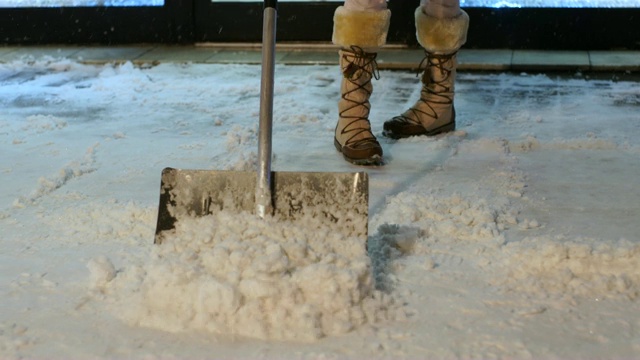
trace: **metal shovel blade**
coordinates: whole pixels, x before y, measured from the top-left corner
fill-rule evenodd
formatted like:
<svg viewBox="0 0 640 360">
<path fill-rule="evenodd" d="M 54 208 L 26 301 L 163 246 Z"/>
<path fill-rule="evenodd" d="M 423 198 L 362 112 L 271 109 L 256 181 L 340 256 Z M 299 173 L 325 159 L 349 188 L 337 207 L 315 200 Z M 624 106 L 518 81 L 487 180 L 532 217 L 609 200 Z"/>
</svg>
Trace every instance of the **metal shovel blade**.
<svg viewBox="0 0 640 360">
<path fill-rule="evenodd" d="M 346 236 L 361 238 L 364 244 L 367 238 L 368 212 L 368 176 L 366 172 L 343 173 L 300 172 L 272 172 L 272 193 L 274 216 L 279 220 L 301 221 L 310 217 L 328 224 L 334 230 Z M 203 170 L 187 170 L 167 168 L 162 171 L 158 219 L 154 243 L 161 244 L 165 233 L 175 228 L 175 223 L 186 217 L 203 217 L 223 210 L 240 213 L 254 213 L 257 176 L 256 172 Z"/>
</svg>

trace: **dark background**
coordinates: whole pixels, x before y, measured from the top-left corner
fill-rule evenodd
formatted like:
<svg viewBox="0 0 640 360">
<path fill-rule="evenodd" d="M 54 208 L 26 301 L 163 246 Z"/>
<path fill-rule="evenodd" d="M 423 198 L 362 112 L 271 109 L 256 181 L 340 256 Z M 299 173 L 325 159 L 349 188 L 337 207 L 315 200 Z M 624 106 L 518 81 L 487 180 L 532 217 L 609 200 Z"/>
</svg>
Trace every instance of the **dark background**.
<svg viewBox="0 0 640 360">
<path fill-rule="evenodd" d="M 77 7 L 55 8 L 0 8 L 0 43 L 6 45 L 87 44 L 109 45 L 151 43 L 158 44 L 190 44 L 198 42 L 212 42 L 257 43 L 261 41 L 262 23 L 262 2 L 248 3 L 219 2 L 213 3 L 208 0 L 167 0 L 163 7 Z M 640 50 L 640 8 L 463 8 L 469 13 L 471 21 L 465 48 L 490 49 L 591 50 Z M 333 11 L 342 3 L 312 2 L 287 2 L 278 4 L 277 42 L 329 43 L 331 38 Z M 417 46 L 413 14 L 420 1 L 389 1 L 392 17 L 387 43 Z"/>
</svg>

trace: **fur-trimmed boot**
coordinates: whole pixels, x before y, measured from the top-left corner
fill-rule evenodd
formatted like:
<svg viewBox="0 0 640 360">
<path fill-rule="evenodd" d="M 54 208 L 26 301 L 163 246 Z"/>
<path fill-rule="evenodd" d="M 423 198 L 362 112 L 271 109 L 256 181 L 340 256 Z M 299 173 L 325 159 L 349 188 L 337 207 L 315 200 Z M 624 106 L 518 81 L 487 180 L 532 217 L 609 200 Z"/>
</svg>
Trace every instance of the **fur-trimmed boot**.
<svg viewBox="0 0 640 360">
<path fill-rule="evenodd" d="M 335 130 L 334 145 L 347 161 L 357 165 L 381 165 L 383 161 L 383 150 L 371 130 L 369 119 L 370 105 L 369 99 L 373 91 L 372 78 L 378 78 L 376 58 L 376 50 L 385 43 L 390 19 L 390 11 L 353 11 L 342 6 L 337 8 L 334 17 L 333 43 L 343 47 L 339 52 L 342 77 L 341 86 L 341 98 L 338 103 L 339 117 Z"/>
<path fill-rule="evenodd" d="M 421 79 L 422 86 L 419 100 L 409 109 L 402 114 L 385 122 L 383 126 L 383 135 L 390 138 L 397 139 L 420 135 L 431 136 L 455 130 L 454 85 L 456 74 L 456 54 L 460 47 L 465 43 L 469 21 L 468 15 L 463 11 L 457 16 L 453 18 L 441 19 L 425 14 L 421 7 L 417 8 L 415 14 L 417 40 L 425 50 L 425 57 L 421 63 L 420 68 L 424 67 L 424 72 Z"/>
</svg>

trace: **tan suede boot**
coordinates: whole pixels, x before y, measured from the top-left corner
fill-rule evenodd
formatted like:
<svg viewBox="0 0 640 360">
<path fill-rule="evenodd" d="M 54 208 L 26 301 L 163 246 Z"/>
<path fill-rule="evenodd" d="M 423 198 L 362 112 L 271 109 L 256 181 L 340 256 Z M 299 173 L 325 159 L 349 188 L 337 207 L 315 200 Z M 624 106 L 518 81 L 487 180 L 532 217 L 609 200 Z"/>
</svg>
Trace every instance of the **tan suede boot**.
<svg viewBox="0 0 640 360">
<path fill-rule="evenodd" d="M 400 115 L 384 123 L 383 128 L 383 135 L 390 138 L 397 139 L 420 135 L 431 136 L 455 130 L 454 86 L 457 66 L 456 57 L 457 51 L 465 43 L 469 20 L 468 16 L 463 10 L 459 16 L 449 19 L 440 19 L 426 15 L 419 6 L 415 14 L 418 41 L 425 49 L 425 57 L 418 68 L 422 68 L 424 63 L 424 72 L 421 79 L 422 85 L 420 97 L 412 107 Z"/>
<path fill-rule="evenodd" d="M 337 150 L 341 152 L 346 160 L 358 165 L 377 165 L 382 163 L 383 150 L 371 130 L 369 119 L 370 105 L 369 99 L 373 89 L 371 82 L 372 77 L 377 77 L 376 61 L 376 53 L 368 53 L 354 46 L 352 50 L 340 50 L 340 65 L 343 76 L 341 84 L 341 99 L 338 104 L 339 112 L 339 118 L 335 130 L 334 144 Z"/>
<path fill-rule="evenodd" d="M 390 11 L 354 11 L 341 6 L 337 8 L 334 17 L 333 43 L 343 47 L 339 52 L 342 77 L 341 84 L 341 97 L 338 103 L 339 116 L 335 130 L 334 145 L 347 161 L 357 165 L 381 165 L 383 161 L 383 150 L 372 132 L 369 117 L 371 107 L 369 99 L 373 90 L 372 78 L 378 78 L 376 59 L 376 50 L 385 43 L 390 17 Z"/>
</svg>

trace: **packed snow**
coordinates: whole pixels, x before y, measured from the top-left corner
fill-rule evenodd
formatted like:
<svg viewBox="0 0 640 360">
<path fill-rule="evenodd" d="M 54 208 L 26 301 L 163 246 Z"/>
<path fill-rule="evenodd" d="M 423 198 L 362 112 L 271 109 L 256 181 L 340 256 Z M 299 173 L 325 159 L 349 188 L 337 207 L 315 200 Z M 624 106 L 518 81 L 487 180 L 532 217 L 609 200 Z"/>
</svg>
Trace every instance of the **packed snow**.
<svg viewBox="0 0 640 360">
<path fill-rule="evenodd" d="M 435 358 L 531 358 L 640 358 L 640 225 L 638 221 L 640 162 L 640 82 L 576 74 L 459 73 L 457 85 L 458 130 L 443 136 L 392 141 L 379 136 L 385 153 L 385 166 L 362 169 L 345 162 L 332 146 L 340 76 L 337 66 L 276 66 L 273 146 L 275 171 L 369 172 L 369 233 L 366 243 L 309 220 L 293 223 L 229 211 L 178 222 L 175 232 L 162 245 L 153 245 L 162 168 L 254 171 L 256 167 L 260 67 L 255 65 L 177 64 L 142 65 L 124 64 L 86 65 L 70 59 L 27 59 L 0 64 L 0 171 L 3 185 L 0 195 L 0 358 Z M 379 134 L 384 120 L 402 111 L 419 96 L 419 78 L 411 72 L 382 70 L 371 100 L 373 132 Z"/>
</svg>

